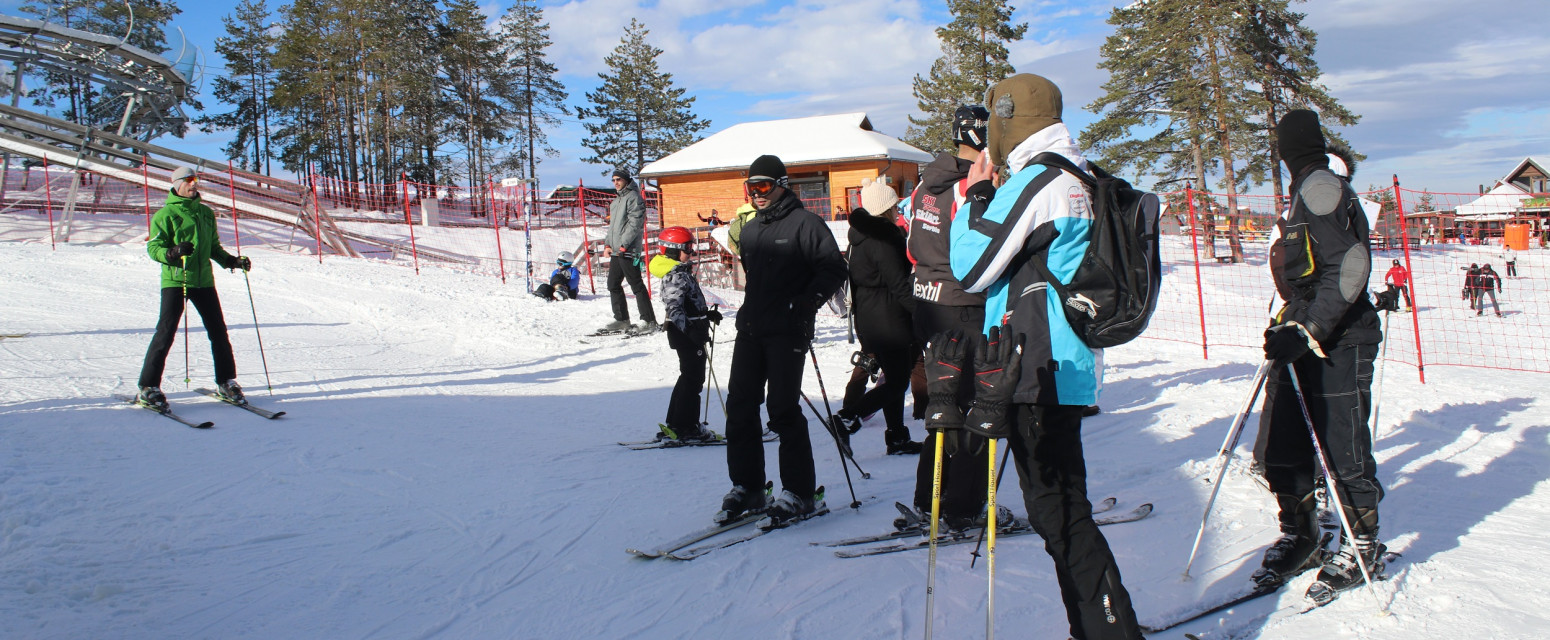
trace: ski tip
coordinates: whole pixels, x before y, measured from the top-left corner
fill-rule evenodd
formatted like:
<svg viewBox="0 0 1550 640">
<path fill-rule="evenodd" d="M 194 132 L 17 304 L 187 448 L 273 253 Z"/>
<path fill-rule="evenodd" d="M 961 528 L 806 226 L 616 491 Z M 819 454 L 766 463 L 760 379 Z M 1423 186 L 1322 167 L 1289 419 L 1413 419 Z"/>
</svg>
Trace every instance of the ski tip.
<svg viewBox="0 0 1550 640">
<path fill-rule="evenodd" d="M 213 428 L 214 425 L 213 422 L 208 421 L 197 424 L 191 425 L 190 426 L 197 429 L 208 429 Z"/>
<path fill-rule="evenodd" d="M 269 419 L 274 420 L 286 415 L 286 411 L 279 411 L 270 416 Z"/>
</svg>

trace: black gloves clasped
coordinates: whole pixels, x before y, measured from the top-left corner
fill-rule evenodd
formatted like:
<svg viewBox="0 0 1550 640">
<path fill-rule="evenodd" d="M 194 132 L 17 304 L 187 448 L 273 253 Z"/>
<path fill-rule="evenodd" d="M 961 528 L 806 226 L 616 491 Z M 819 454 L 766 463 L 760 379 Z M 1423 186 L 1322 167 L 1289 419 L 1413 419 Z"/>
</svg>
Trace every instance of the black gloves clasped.
<svg viewBox="0 0 1550 640">
<path fill-rule="evenodd" d="M 970 431 L 988 438 L 1007 438 L 1010 432 L 1010 422 L 1008 413 L 1021 372 L 1021 355 L 1020 340 L 1014 338 L 1009 324 L 991 328 L 985 346 L 977 352 L 974 359 L 974 375 L 975 395 L 968 415 L 965 419 L 965 427 Z"/>
<path fill-rule="evenodd" d="M 166 258 L 168 262 L 174 262 L 192 254 L 194 250 L 193 243 L 185 241 L 168 248 L 166 252 Z"/>
</svg>

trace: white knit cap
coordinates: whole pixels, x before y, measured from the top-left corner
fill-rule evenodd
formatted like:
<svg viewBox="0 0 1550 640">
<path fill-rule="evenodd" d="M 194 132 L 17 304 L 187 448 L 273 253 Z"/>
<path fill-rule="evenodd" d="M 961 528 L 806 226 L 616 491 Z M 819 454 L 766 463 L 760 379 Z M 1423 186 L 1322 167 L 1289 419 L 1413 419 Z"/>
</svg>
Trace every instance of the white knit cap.
<svg viewBox="0 0 1550 640">
<path fill-rule="evenodd" d="M 860 193 L 861 206 L 870 214 L 881 217 L 885 215 L 887 211 L 895 206 L 900 201 L 897 194 L 891 187 L 881 182 L 868 178 L 862 180 L 862 187 Z"/>
<path fill-rule="evenodd" d="M 174 183 L 193 177 L 195 177 L 196 173 L 194 169 L 186 166 L 181 166 L 174 171 L 171 177 L 171 181 Z"/>
</svg>

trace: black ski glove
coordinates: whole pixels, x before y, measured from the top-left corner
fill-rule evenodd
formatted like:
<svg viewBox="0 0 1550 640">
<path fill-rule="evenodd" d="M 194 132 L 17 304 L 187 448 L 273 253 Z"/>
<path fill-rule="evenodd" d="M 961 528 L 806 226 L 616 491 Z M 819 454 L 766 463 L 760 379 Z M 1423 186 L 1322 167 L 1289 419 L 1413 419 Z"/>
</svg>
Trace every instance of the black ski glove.
<svg viewBox="0 0 1550 640">
<path fill-rule="evenodd" d="M 251 262 L 249 258 L 245 256 L 230 256 L 223 266 L 227 269 L 240 269 L 246 272 L 251 269 Z"/>
<path fill-rule="evenodd" d="M 790 302 L 790 307 L 795 316 L 795 320 L 799 323 L 799 329 L 804 340 L 810 344 L 815 336 L 816 312 L 825 302 L 826 298 L 817 294 L 800 294 Z"/>
<path fill-rule="evenodd" d="M 965 423 L 966 428 L 976 434 L 989 438 L 1007 438 L 1011 427 L 1008 413 L 1021 371 L 1021 357 L 1020 340 L 1014 339 L 1010 325 L 991 328 L 983 348 L 977 351 L 974 361 L 975 375 L 975 396 Z"/>
<path fill-rule="evenodd" d="M 942 444 L 943 454 L 949 457 L 956 453 L 960 438 L 958 434 L 964 423 L 964 414 L 958 403 L 959 390 L 969 346 L 961 331 L 953 330 L 935 335 L 928 344 L 925 362 L 928 398 L 925 426 L 928 431 L 935 431 Z"/>
<path fill-rule="evenodd" d="M 1273 366 L 1279 368 L 1287 366 L 1312 350 L 1320 357 L 1325 357 L 1317 342 L 1311 337 L 1303 326 L 1296 322 L 1286 322 L 1270 327 L 1265 333 L 1264 353 L 1267 359 L 1273 361 Z"/>
<path fill-rule="evenodd" d="M 192 242 L 184 241 L 167 249 L 166 254 L 166 258 L 168 262 L 174 262 L 193 253 L 194 248 Z"/>
<path fill-rule="evenodd" d="M 718 306 L 714 306 L 706 311 L 706 317 L 711 324 L 719 325 L 724 316 L 719 311 Z"/>
</svg>

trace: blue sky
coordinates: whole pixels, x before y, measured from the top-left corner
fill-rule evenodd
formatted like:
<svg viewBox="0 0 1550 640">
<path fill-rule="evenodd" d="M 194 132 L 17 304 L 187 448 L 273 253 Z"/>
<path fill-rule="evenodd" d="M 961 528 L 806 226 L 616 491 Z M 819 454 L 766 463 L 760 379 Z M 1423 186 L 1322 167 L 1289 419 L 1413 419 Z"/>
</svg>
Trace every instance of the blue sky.
<svg viewBox="0 0 1550 640">
<path fill-rule="evenodd" d="M 1550 37 L 1545 33 L 1543 0 L 1322 0 L 1295 5 L 1319 36 L 1318 59 L 1331 92 L 1364 119 L 1340 131 L 1368 158 L 1354 178 L 1358 185 L 1386 185 L 1396 172 L 1407 188 L 1470 192 L 1499 178 L 1526 156 L 1550 156 Z M 752 0 L 572 0 L 543 3 L 555 45 L 550 53 L 575 104 L 582 104 L 631 16 L 639 18 L 651 29 L 650 42 L 665 51 L 659 62 L 697 100 L 696 112 L 712 122 L 707 134 L 747 121 L 865 110 L 878 130 L 901 136 L 915 107 L 909 82 L 939 55 L 933 30 L 949 19 L 944 3 L 902 0 L 763 2 Z M 1096 68 L 1099 48 L 1111 29 L 1105 21 L 1115 2 L 1014 2 L 1014 20 L 1031 25 L 1024 40 L 1013 45 L 1011 62 L 1018 70 L 1050 76 L 1065 92 L 1065 120 L 1075 133 L 1097 117 L 1081 108 L 1097 97 L 1107 74 Z M 549 135 L 560 154 L 539 166 L 543 183 L 602 183 L 608 168 L 582 163 L 584 129 L 572 119 Z M 182 2 L 183 13 L 174 21 L 209 55 L 235 2 Z M 216 158 L 227 135 L 193 132 L 184 140 L 162 138 L 160 144 Z M 482 5 L 494 19 L 510 3 L 492 0 Z M 0 10 L 14 14 L 17 0 L 2 0 Z"/>
</svg>

